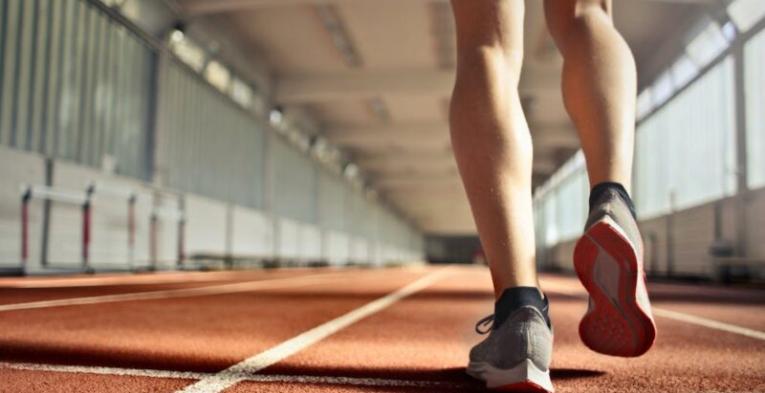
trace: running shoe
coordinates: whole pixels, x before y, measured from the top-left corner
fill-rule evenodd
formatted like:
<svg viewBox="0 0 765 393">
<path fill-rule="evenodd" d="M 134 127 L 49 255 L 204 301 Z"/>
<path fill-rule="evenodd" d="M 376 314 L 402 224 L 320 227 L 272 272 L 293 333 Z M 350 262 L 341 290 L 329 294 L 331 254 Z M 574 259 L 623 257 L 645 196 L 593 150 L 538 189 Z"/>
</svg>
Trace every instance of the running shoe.
<svg viewBox="0 0 765 393">
<path fill-rule="evenodd" d="M 470 361 L 466 371 L 469 375 L 484 382 L 489 390 L 508 392 L 527 392 L 550 393 L 554 391 L 550 377 L 549 368 L 552 349 L 553 335 L 547 314 L 547 298 L 543 299 L 536 288 L 522 288 L 534 290 L 542 303 L 541 307 L 530 305 L 522 305 L 515 307 L 505 308 L 505 312 L 500 310 L 478 322 L 475 330 L 482 335 L 488 333 L 487 337 L 470 351 Z M 503 298 L 512 295 L 508 291 L 520 288 L 512 288 L 503 294 Z M 497 306 L 502 305 L 502 297 Z M 517 302 L 517 297 L 513 297 L 512 300 Z"/>
<path fill-rule="evenodd" d="M 591 202 L 591 207 L 584 234 L 577 243 L 574 253 L 574 264 L 578 276 L 590 295 L 589 307 L 579 326 L 579 333 L 582 340 L 590 349 L 603 354 L 625 357 L 637 357 L 648 351 L 655 341 L 656 329 L 646 288 L 643 264 L 643 246 L 636 220 L 625 198 L 629 198 L 625 192 L 621 193 L 614 189 L 608 189 Z"/>
</svg>

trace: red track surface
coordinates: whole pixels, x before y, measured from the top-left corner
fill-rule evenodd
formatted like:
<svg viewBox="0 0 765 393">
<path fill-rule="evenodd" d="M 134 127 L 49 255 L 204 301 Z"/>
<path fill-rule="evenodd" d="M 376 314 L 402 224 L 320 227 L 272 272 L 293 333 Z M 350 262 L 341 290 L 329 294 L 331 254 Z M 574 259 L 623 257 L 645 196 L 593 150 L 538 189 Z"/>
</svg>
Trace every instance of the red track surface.
<svg viewBox="0 0 765 393">
<path fill-rule="evenodd" d="M 174 392 L 220 371 L 397 290 L 436 270 L 429 269 L 344 270 L 286 270 L 266 272 L 186 273 L 126 276 L 42 279 L 0 279 L 0 392 Z M 473 322 L 492 311 L 492 295 L 488 273 L 484 268 L 461 267 L 451 269 L 431 285 L 291 355 L 227 388 L 228 392 L 482 392 L 482 386 L 463 374 L 468 349 L 482 337 L 473 334 Z M 578 340 L 577 325 L 586 307 L 586 295 L 574 277 L 548 276 L 542 281 L 551 299 L 556 342 L 552 376 L 558 392 L 765 392 L 765 291 L 667 284 L 649 286 L 657 309 L 695 316 L 745 328 L 759 338 L 657 315 L 659 333 L 655 347 L 645 356 L 635 359 L 613 358 L 592 353 Z M 73 305 L 43 304 L 44 308 L 2 310 L 20 303 L 110 295 L 210 287 L 253 281 L 260 283 L 224 293 L 161 292 L 164 297 Z"/>
</svg>

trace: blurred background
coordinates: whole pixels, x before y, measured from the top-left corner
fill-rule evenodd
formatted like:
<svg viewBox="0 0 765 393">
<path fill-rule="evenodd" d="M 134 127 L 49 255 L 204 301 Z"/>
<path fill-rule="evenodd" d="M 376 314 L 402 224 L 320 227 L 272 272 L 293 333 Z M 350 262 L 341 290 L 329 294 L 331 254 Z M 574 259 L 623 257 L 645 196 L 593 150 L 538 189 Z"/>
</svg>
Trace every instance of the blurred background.
<svg viewBox="0 0 765 393">
<path fill-rule="evenodd" d="M 366 265 L 481 262 L 482 253 L 449 144 L 447 112 L 455 65 L 454 25 L 447 0 L 0 0 L 0 266 L 4 274 L 287 266 Z M 633 190 L 643 230 L 648 273 L 655 276 L 730 281 L 758 281 L 765 277 L 765 88 L 765 0 L 614 0 L 615 22 L 635 53 L 639 76 L 636 163 Z M 561 59 L 545 27 L 540 0 L 527 1 L 524 73 L 519 87 L 535 143 L 534 181 L 538 264 L 546 270 L 571 270 L 572 245 L 584 225 L 588 184 L 576 134 L 566 115 L 559 90 Z"/>
</svg>

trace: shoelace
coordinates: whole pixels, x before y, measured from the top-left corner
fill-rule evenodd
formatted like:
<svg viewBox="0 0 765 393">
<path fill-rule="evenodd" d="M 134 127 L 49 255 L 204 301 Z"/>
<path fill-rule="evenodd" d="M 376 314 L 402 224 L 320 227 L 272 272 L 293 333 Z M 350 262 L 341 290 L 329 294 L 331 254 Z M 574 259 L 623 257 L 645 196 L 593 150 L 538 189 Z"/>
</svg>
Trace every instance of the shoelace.
<svg viewBox="0 0 765 393">
<path fill-rule="evenodd" d="M 475 328 L 476 333 L 483 335 L 488 334 L 492 329 L 494 325 L 495 319 L 495 314 L 491 314 L 481 319 L 476 323 Z M 549 304 L 546 296 L 544 298 L 545 303 L 542 312 L 545 314 L 547 314 L 549 308 Z"/>
<path fill-rule="evenodd" d="M 475 327 L 475 331 L 480 335 L 484 335 L 489 333 L 493 327 L 495 315 L 491 314 L 483 318 L 476 323 Z"/>
</svg>

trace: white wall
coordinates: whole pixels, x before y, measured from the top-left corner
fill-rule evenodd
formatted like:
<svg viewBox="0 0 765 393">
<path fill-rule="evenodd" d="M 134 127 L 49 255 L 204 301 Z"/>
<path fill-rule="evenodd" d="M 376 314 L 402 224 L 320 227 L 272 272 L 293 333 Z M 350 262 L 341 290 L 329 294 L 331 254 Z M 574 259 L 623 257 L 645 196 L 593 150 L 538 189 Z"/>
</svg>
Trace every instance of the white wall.
<svg viewBox="0 0 765 393">
<path fill-rule="evenodd" d="M 227 205 L 213 200 L 198 196 L 187 194 L 185 198 L 185 239 L 184 237 L 186 257 L 192 257 L 198 255 L 204 255 L 223 256 L 228 254 L 226 241 L 227 227 Z"/>
<path fill-rule="evenodd" d="M 273 244 L 273 222 L 267 215 L 262 212 L 255 210 L 237 206 L 231 206 L 232 212 L 230 216 L 233 221 L 232 228 L 231 253 L 235 256 L 241 257 L 272 258 L 275 256 Z"/>
<path fill-rule="evenodd" d="M 337 265 L 349 262 L 350 246 L 349 236 L 344 233 L 330 230 L 325 232 L 325 236 L 323 237 L 325 254 L 324 257 L 330 264 Z"/>
<path fill-rule="evenodd" d="M 177 268 L 181 242 L 185 259 L 200 256 L 287 260 L 300 262 L 323 261 L 338 265 L 350 262 L 379 264 L 413 255 L 404 245 L 411 233 L 402 226 L 395 226 L 392 217 L 386 217 L 384 225 L 378 224 L 377 213 L 371 215 L 367 226 L 358 225 L 358 233 L 350 233 L 343 228 L 334 229 L 285 217 L 275 217 L 268 213 L 192 194 L 183 194 L 69 162 L 55 161 L 52 166 L 51 188 L 83 196 L 90 185 L 96 186 L 91 201 L 91 216 L 89 266 L 97 270 L 125 270 L 135 268 L 155 267 L 164 270 Z M 0 147 L 0 269 L 19 268 L 21 249 L 21 184 L 41 185 L 45 185 L 45 160 L 38 155 Z M 50 207 L 47 250 L 49 268 L 78 270 L 82 268 L 82 204 L 51 201 Z M 43 200 L 34 198 L 30 205 L 29 272 L 42 271 L 41 256 L 43 245 Z M 137 195 L 134 211 L 135 234 L 133 248 L 129 242 L 128 198 L 131 193 Z M 181 218 L 185 218 L 182 237 L 179 233 Z M 374 213 L 382 208 L 372 207 Z"/>
<path fill-rule="evenodd" d="M 300 229 L 300 245 L 299 243 L 300 250 L 299 254 L 302 261 L 317 261 L 321 259 L 322 247 L 322 236 L 321 231 L 317 226 L 309 224 L 301 224 Z"/>
<path fill-rule="evenodd" d="M 174 193 L 165 191 L 155 191 L 153 201 L 155 207 L 157 211 L 156 220 L 156 233 L 155 237 L 156 241 L 156 263 L 158 269 L 172 269 L 176 266 L 179 256 L 178 241 L 179 243 L 179 229 L 180 196 Z"/>
<path fill-rule="evenodd" d="M 296 260 L 300 258 L 300 252 L 299 248 L 300 240 L 300 223 L 294 220 L 283 218 L 277 219 L 277 243 L 276 254 L 278 258 L 292 260 Z"/>
</svg>

